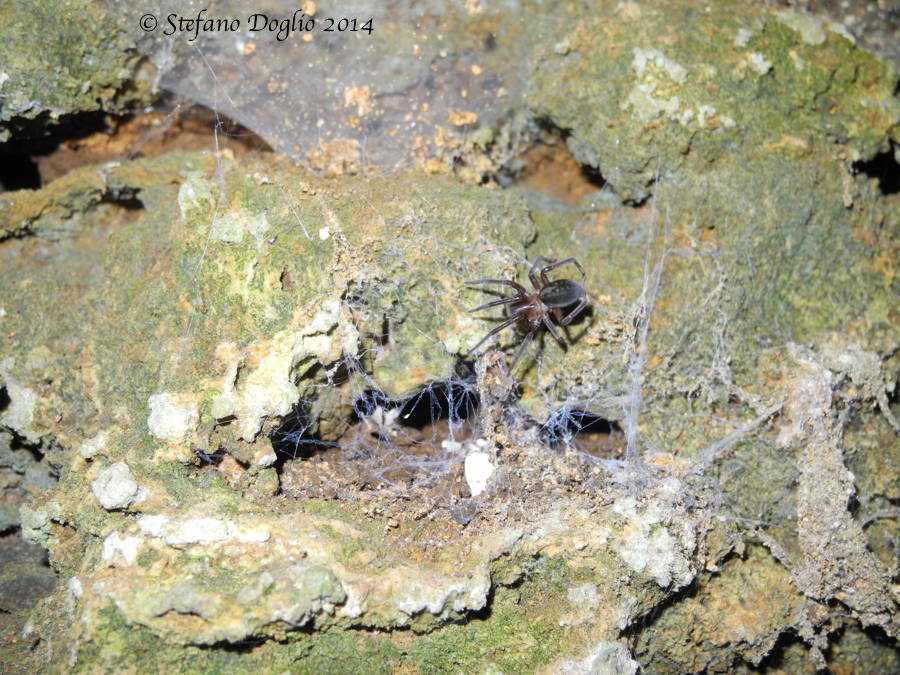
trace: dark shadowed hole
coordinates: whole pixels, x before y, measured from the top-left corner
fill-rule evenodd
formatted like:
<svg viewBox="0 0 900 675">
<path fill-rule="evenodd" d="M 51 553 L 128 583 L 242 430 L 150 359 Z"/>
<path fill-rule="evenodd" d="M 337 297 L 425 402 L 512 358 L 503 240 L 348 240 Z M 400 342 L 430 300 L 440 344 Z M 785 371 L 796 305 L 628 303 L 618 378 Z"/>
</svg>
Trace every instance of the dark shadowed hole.
<svg viewBox="0 0 900 675">
<path fill-rule="evenodd" d="M 274 466 L 280 475 L 285 462 L 294 459 L 308 459 L 316 454 L 338 446 L 334 443 L 321 440 L 317 434 L 317 421 L 310 413 L 308 404 L 302 400 L 294 408 L 271 433 L 269 437 L 277 458 Z"/>
<path fill-rule="evenodd" d="M 14 139 L 0 146 L 0 183 L 5 190 L 40 189 L 44 183 L 41 173 L 38 158 L 52 153 L 65 141 L 82 138 L 107 129 L 106 113 L 94 112 L 63 116 L 58 122 L 50 124 L 44 114 L 28 122 L 14 135 Z"/>
<path fill-rule="evenodd" d="M 251 637 L 246 639 L 237 641 L 218 641 L 211 644 L 198 644 L 194 646 L 200 649 L 218 652 L 218 651 L 240 654 L 249 654 L 255 649 L 265 644 L 268 639 Z M 292 626 L 292 630 L 296 628 Z"/>
<path fill-rule="evenodd" d="M 403 404 L 402 400 L 390 398 L 380 391 L 369 389 L 356 398 L 353 403 L 353 410 L 349 422 L 351 426 L 361 424 L 365 425 L 370 418 L 376 422 L 373 426 L 368 426 L 371 437 L 380 440 L 385 440 L 380 429 L 379 414 L 382 422 L 387 420 L 389 411 L 394 411 Z"/>
<path fill-rule="evenodd" d="M 9 448 L 14 451 L 21 451 L 30 454 L 33 459 L 37 462 L 42 462 L 45 457 L 45 448 L 40 441 L 36 442 L 28 440 L 16 431 L 10 429 L 9 432 L 12 436 Z M 56 468 L 51 463 L 50 467 L 52 475 L 58 475 Z"/>
<path fill-rule="evenodd" d="M 401 401 L 389 398 L 383 393 L 379 391 L 370 389 L 363 392 L 360 396 L 356 398 L 353 404 L 353 413 L 349 423 L 354 424 L 371 417 L 380 408 L 385 411 L 394 409 L 401 405 Z"/>
<path fill-rule="evenodd" d="M 0 190 L 38 189 L 55 179 L 79 167 L 112 160 L 132 160 L 144 157 L 154 157 L 173 150 L 208 150 L 214 146 L 236 152 L 271 152 L 272 148 L 261 137 L 225 116 L 205 107 L 167 97 L 158 102 L 153 111 L 117 116 L 112 116 L 102 111 L 64 116 L 52 124 L 45 114 L 23 123 L 14 131 L 13 140 L 0 145 Z"/>
<path fill-rule="evenodd" d="M 139 191 L 134 189 L 130 189 L 119 194 L 113 195 L 107 193 L 101 201 L 104 203 L 111 204 L 130 212 L 141 211 L 145 209 L 143 202 L 137 197 Z"/>
<path fill-rule="evenodd" d="M 394 423 L 399 426 L 421 431 L 446 420 L 452 427 L 461 424 L 475 416 L 480 404 L 473 377 L 466 379 L 436 382 L 425 386 L 405 399 L 393 399 L 376 390 L 365 390 L 353 401 L 353 411 L 348 421 L 351 426 L 375 420 L 371 434 L 378 438 L 378 412 L 384 413 L 400 409 Z M 280 469 L 286 461 L 297 459 L 309 459 L 318 453 L 342 446 L 337 443 L 322 440 L 316 433 L 316 420 L 312 418 L 307 405 L 301 402 L 270 434 L 270 439 L 277 456 L 276 468 Z"/>
<path fill-rule="evenodd" d="M 755 668 L 760 672 L 790 672 L 791 668 L 796 664 L 796 661 L 788 657 L 789 652 L 794 648 L 798 647 L 804 652 L 808 651 L 808 647 L 798 635 L 793 631 L 786 631 L 781 633 L 773 646 L 770 650 Z"/>
<path fill-rule="evenodd" d="M 0 152 L 0 189 L 8 191 L 27 189 L 39 189 L 42 183 L 38 165 L 29 154 L 14 152 Z"/>
<path fill-rule="evenodd" d="M 557 201 L 571 205 L 579 204 L 584 198 L 597 193 L 606 187 L 607 181 L 597 167 L 582 164 L 571 154 L 566 141 L 570 133 L 547 120 L 537 122 L 539 130 L 534 141 L 518 155 L 507 163 L 495 178 L 500 185 L 506 187 L 515 185 Z"/>
<path fill-rule="evenodd" d="M 425 386 L 415 394 L 406 399 L 402 406 L 398 422 L 404 426 L 421 429 L 442 420 L 449 420 L 454 423 L 465 421 L 476 414 L 480 402 L 473 380 L 469 381 L 438 382 Z"/>
<path fill-rule="evenodd" d="M 540 429 L 540 436 L 543 443 L 551 447 L 555 447 L 568 443 L 576 443 L 579 449 L 592 455 L 608 458 L 618 456 L 624 447 L 624 435 L 620 426 L 617 422 L 586 411 L 564 407 L 554 411 Z"/>
<path fill-rule="evenodd" d="M 595 186 L 599 190 L 605 187 L 607 183 L 606 180 L 598 168 L 587 165 L 581 165 L 581 171 L 583 176 L 587 182 Z"/>
<path fill-rule="evenodd" d="M 898 146 L 892 142 L 890 149 L 877 155 L 870 160 L 865 162 L 860 161 L 853 164 L 854 170 L 878 180 L 882 194 L 889 195 L 900 193 L 900 165 L 895 156 Z"/>
<path fill-rule="evenodd" d="M 198 448 L 194 448 L 194 453 L 200 462 L 201 466 L 217 466 L 223 461 L 225 454 L 225 449 L 221 447 L 212 452 L 206 452 L 205 450 Z"/>
<path fill-rule="evenodd" d="M 121 130 L 128 135 L 129 149 L 125 158 L 131 160 L 143 157 L 154 157 L 172 150 L 208 150 L 217 145 L 222 149 L 228 149 L 238 154 L 245 151 L 270 153 L 274 150 L 262 137 L 223 114 L 205 106 L 167 92 L 155 104 L 152 110 L 125 118 L 125 124 L 120 126 Z"/>
<path fill-rule="evenodd" d="M 173 98 L 169 104 L 176 104 L 175 115 L 178 125 L 189 132 L 203 131 L 210 133 L 215 129 L 221 136 L 220 140 L 236 144 L 247 150 L 270 153 L 274 152 L 273 148 L 258 134 L 220 112 L 214 110 L 199 104 L 178 104 L 177 99 Z"/>
<path fill-rule="evenodd" d="M 6 387 L 0 387 L 0 413 L 4 412 L 8 407 L 11 401 L 8 393 Z"/>
</svg>

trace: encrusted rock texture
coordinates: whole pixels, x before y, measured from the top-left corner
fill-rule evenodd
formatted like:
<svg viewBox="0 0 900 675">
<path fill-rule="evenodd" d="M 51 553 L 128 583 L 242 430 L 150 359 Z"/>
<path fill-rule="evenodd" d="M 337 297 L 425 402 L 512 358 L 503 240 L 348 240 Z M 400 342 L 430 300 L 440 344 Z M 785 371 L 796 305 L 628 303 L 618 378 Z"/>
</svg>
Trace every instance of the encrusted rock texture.
<svg viewBox="0 0 900 675">
<path fill-rule="evenodd" d="M 105 128 L 80 141 L 87 160 L 50 172 L 42 186 L 0 193 L 0 629 L 3 672 L 612 672 L 898 672 L 898 542 L 900 538 L 900 273 L 900 107 L 895 69 L 856 44 L 848 28 L 822 16 L 753 4 L 674 2 L 548 3 L 528 22 L 516 13 L 489 48 L 495 69 L 517 55 L 518 88 L 498 94 L 492 115 L 453 113 L 445 130 L 430 117 L 429 140 L 402 150 L 403 166 L 364 165 L 352 142 L 323 144 L 308 164 L 205 130 L 196 139 L 181 121 L 164 141 L 121 113 L 153 102 L 164 65 L 141 57 L 147 37 L 115 17 L 115 5 L 80 1 L 52 16 L 53 36 L 38 53 L 26 35 L 43 27 L 43 4 L 3 6 L 0 51 L 0 152 L 18 156 L 98 113 L 111 115 Z M 528 260 L 575 257 L 585 271 L 588 308 L 565 329 L 566 349 L 544 333 L 510 370 L 521 337 L 512 326 L 470 354 L 504 310 L 468 311 L 513 291 L 466 281 L 527 278 Z M 350 81 L 360 126 L 378 134 L 379 109 Z M 450 52 L 471 46 L 452 15 L 443 18 Z M 86 25 L 109 25 L 110 34 L 89 33 L 82 54 L 67 48 Z M 410 86 L 410 106 L 442 103 L 424 87 Z M 487 76 L 469 54 L 466 79 Z M 404 60 L 376 56 L 397 76 Z M 572 265 L 550 273 L 581 281 Z"/>
</svg>

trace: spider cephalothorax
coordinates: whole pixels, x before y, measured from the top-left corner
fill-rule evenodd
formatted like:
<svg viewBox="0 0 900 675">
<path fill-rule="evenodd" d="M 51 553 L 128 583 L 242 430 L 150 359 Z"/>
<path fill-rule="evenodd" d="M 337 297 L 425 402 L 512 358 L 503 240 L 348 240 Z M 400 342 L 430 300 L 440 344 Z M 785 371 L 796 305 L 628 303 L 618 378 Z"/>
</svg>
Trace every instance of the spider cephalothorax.
<svg viewBox="0 0 900 675">
<path fill-rule="evenodd" d="M 532 294 L 518 282 L 504 279 L 483 279 L 465 282 L 470 285 L 489 284 L 503 284 L 516 289 L 515 295 L 489 302 L 474 308 L 472 312 L 506 304 L 510 317 L 486 334 L 470 351 L 474 351 L 490 338 L 511 325 L 517 325 L 525 336 L 510 367 L 513 367 L 543 325 L 565 349 L 566 343 L 554 326 L 551 318 L 561 326 L 568 326 L 587 304 L 585 288 L 586 276 L 585 271 L 576 259 L 571 257 L 557 262 L 540 256 L 535 261 L 528 274 L 531 283 L 535 290 Z M 580 271 L 582 279 L 581 284 L 569 279 L 549 280 L 547 273 L 566 264 L 572 264 Z M 575 305 L 573 309 L 564 315 L 562 309 Z"/>
</svg>

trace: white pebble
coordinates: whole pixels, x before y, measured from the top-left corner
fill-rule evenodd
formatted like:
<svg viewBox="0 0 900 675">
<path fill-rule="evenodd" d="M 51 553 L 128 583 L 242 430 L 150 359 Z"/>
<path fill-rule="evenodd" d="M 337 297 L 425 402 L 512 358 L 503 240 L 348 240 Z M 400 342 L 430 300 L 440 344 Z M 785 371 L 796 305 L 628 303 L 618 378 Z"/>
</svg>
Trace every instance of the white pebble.
<svg viewBox="0 0 900 675">
<path fill-rule="evenodd" d="M 174 546 L 198 543 L 203 544 L 227 539 L 229 532 L 228 523 L 219 519 L 208 517 L 198 517 L 171 524 L 165 531 L 165 540 L 167 544 Z"/>
<path fill-rule="evenodd" d="M 180 400 L 178 396 L 167 392 L 151 395 L 148 402 L 151 413 L 148 418 L 148 425 L 150 432 L 155 438 L 172 443 L 180 443 L 188 433 L 194 430 L 197 424 L 199 416 L 196 402 Z"/>
<path fill-rule="evenodd" d="M 483 493 L 490 477 L 493 473 L 495 468 L 491 457 L 488 453 L 476 451 L 469 454 L 465 459 L 464 468 L 465 477 L 471 493 L 474 498 Z"/>
<path fill-rule="evenodd" d="M 136 560 L 142 539 L 138 537 L 121 537 L 117 532 L 113 532 L 104 540 L 102 557 L 104 561 L 111 563 L 115 563 L 117 555 L 120 555 L 129 566 Z"/>
<path fill-rule="evenodd" d="M 102 469 L 95 480 L 91 484 L 92 491 L 103 508 L 107 510 L 121 509 L 130 505 L 139 495 L 140 487 L 127 464 L 120 461 Z"/>
</svg>

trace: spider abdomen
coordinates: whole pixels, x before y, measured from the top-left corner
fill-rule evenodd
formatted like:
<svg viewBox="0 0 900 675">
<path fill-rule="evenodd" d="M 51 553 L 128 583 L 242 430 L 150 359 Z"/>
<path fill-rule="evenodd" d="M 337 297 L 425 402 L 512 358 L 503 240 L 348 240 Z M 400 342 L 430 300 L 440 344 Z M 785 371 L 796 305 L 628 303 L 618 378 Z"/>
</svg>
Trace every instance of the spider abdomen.
<svg viewBox="0 0 900 675">
<path fill-rule="evenodd" d="M 552 281 L 541 289 L 539 293 L 540 300 L 548 307 L 553 308 L 560 308 L 568 306 L 577 302 L 583 298 L 585 294 L 583 287 L 572 280 L 566 279 L 560 279 Z"/>
</svg>

